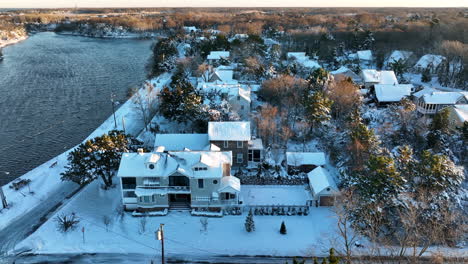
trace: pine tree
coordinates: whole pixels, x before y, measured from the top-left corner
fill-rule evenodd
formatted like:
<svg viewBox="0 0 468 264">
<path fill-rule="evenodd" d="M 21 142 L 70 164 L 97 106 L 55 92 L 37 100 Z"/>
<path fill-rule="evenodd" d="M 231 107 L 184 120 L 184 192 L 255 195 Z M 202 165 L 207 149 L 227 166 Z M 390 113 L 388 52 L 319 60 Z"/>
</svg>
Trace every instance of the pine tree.
<svg viewBox="0 0 468 264">
<path fill-rule="evenodd" d="M 252 210 L 250 210 L 246 218 L 245 223 L 245 228 L 247 232 L 250 232 L 255 231 L 255 225 L 253 217 Z"/>
<path fill-rule="evenodd" d="M 329 262 L 329 264 L 339 264 L 339 257 L 335 256 L 335 252 L 334 248 L 330 248 L 328 260 Z"/>
<path fill-rule="evenodd" d="M 426 150 L 422 152 L 418 168 L 418 174 L 421 179 L 419 186 L 426 190 L 434 191 L 438 193 L 447 192 L 454 192 L 459 186 L 463 180 L 463 173 L 457 169 L 455 165 L 447 156 L 439 154 L 432 154 L 430 151 Z"/>
<path fill-rule="evenodd" d="M 284 235 L 287 234 L 286 226 L 285 225 L 284 221 L 282 221 L 280 229 L 280 234 Z"/>
<path fill-rule="evenodd" d="M 305 104 L 305 113 L 306 117 L 313 128 L 317 126 L 323 122 L 327 121 L 331 119 L 331 107 L 333 102 L 327 97 L 326 97 L 324 93 L 320 91 L 315 91 L 308 95 L 305 99 L 304 106 Z"/>
<path fill-rule="evenodd" d="M 430 69 L 428 66 L 427 68 L 423 70 L 421 77 L 421 81 L 426 83 L 431 81 L 432 80 L 431 71 L 430 73 Z"/>
</svg>

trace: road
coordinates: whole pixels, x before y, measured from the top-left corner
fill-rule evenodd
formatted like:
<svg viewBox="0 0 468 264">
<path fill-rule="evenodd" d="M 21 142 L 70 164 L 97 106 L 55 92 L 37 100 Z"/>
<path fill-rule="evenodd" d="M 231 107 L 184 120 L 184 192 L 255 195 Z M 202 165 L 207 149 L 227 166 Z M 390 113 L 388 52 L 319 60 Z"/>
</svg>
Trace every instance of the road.
<svg viewBox="0 0 468 264">
<path fill-rule="evenodd" d="M 21 216 L 9 225 L 0 231 L 0 256 L 12 249 L 20 242 L 31 234 L 47 220 L 47 218 L 69 201 L 68 197 L 77 190 L 80 189 L 78 185 L 72 182 L 64 182 L 59 185 L 57 191 L 53 192 L 33 209 L 29 212 Z"/>
</svg>

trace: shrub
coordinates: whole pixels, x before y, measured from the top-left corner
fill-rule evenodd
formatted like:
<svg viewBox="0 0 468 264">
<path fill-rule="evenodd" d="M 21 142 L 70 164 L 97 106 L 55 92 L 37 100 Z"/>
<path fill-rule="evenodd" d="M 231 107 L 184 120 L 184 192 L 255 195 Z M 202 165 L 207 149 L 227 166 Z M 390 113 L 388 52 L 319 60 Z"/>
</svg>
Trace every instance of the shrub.
<svg viewBox="0 0 468 264">
<path fill-rule="evenodd" d="M 284 220 L 281 224 L 280 230 L 280 234 L 284 235 L 287 234 L 286 226 L 285 225 Z"/>
<path fill-rule="evenodd" d="M 64 233 L 75 229 L 79 222 L 79 220 L 73 212 L 72 214 L 68 215 L 63 214 L 56 217 L 55 220 L 57 224 L 57 228 L 59 231 Z"/>
</svg>

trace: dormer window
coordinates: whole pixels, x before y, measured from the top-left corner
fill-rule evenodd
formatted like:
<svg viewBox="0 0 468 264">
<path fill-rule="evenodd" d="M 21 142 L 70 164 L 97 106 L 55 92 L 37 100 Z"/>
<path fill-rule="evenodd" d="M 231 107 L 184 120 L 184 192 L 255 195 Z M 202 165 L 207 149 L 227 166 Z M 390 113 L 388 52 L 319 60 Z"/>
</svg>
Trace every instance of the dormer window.
<svg viewBox="0 0 468 264">
<path fill-rule="evenodd" d="M 207 167 L 194 167 L 194 171 L 206 171 L 207 169 Z"/>
</svg>

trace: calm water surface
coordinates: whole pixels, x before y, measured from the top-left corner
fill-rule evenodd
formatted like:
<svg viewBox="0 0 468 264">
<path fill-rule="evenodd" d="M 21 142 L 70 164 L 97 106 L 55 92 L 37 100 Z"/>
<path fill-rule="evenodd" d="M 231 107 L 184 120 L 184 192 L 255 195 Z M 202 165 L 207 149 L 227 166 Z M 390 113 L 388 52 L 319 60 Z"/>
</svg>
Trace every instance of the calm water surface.
<svg viewBox="0 0 468 264">
<path fill-rule="evenodd" d="M 4 60 L 0 64 L 0 186 L 6 183 L 79 143 L 112 114 L 112 106 L 110 100 L 111 93 L 115 94 L 117 100 L 124 101 L 128 88 L 137 86 L 144 81 L 146 74 L 144 67 L 150 55 L 151 40 L 111 40 L 59 35 L 52 33 L 39 33 L 18 44 L 4 48 Z"/>
</svg>

